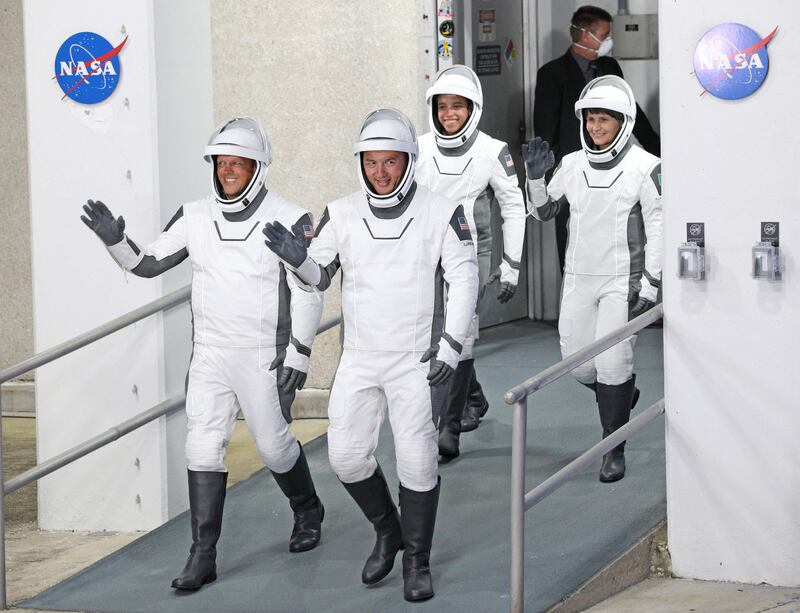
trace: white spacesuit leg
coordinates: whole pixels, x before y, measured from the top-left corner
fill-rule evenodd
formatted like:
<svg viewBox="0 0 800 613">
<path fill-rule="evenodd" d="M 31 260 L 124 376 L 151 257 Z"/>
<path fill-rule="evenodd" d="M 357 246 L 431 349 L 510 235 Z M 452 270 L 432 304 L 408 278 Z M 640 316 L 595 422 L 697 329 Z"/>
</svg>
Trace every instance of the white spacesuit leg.
<svg viewBox="0 0 800 613">
<path fill-rule="evenodd" d="M 228 443 L 232 434 L 238 407 L 235 395 L 225 375 L 227 370 L 223 353 L 219 348 L 195 344 L 189 370 L 186 401 L 187 431 L 185 450 L 189 471 L 220 472 L 227 472 L 224 460 Z"/>
<path fill-rule="evenodd" d="M 419 360 L 421 353 L 393 353 L 393 363 L 384 375 L 384 385 L 388 402 L 388 413 L 394 437 L 398 477 L 402 486 L 410 490 L 421 492 L 429 491 L 436 487 L 438 476 L 438 430 L 434 422 L 431 395 L 431 388 L 427 380 L 427 368 L 420 368 Z"/>
<path fill-rule="evenodd" d="M 332 387 L 329 403 L 328 450 L 331 467 L 343 483 L 354 483 L 366 479 L 374 474 L 377 468 L 374 452 L 377 446 L 380 427 L 386 411 L 386 397 L 378 382 L 385 368 L 380 360 L 384 353 L 351 350 L 345 349 L 342 354 Z"/>
<path fill-rule="evenodd" d="M 596 277 L 585 275 L 574 275 L 567 273 L 564 277 L 562 288 L 562 297 L 560 313 L 558 324 L 562 357 L 565 358 L 575 353 L 596 339 L 595 333 L 597 316 L 597 288 Z M 580 382 L 588 386 L 596 382 L 596 373 L 594 360 L 590 360 L 572 371 L 573 376 Z"/>
<path fill-rule="evenodd" d="M 230 367 L 229 374 L 243 414 L 263 462 L 271 470 L 278 473 L 284 473 L 290 470 L 296 462 L 300 453 L 297 441 L 282 413 L 276 380 L 277 370 L 269 371 L 269 366 L 276 355 L 274 348 L 227 349 L 230 356 Z"/>
<path fill-rule="evenodd" d="M 604 285 L 601 291 L 597 313 L 596 332 L 597 339 L 628 323 L 628 277 L 610 277 Z M 636 337 L 632 336 L 599 355 L 595 359 L 595 366 L 597 373 L 597 382 L 608 385 L 618 385 L 626 382 L 631 378 L 633 371 L 633 350 Z"/>
</svg>

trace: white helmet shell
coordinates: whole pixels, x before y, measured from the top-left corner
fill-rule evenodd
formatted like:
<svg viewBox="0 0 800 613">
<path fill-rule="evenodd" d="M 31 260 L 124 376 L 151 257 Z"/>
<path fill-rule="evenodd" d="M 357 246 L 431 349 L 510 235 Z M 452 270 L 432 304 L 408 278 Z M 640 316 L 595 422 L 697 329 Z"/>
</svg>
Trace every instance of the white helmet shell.
<svg viewBox="0 0 800 613">
<path fill-rule="evenodd" d="M 633 131 L 636 115 L 636 102 L 630 86 L 620 77 L 613 75 L 605 75 L 596 78 L 586 84 L 578 100 L 575 104 L 575 114 L 579 118 L 581 126 L 580 133 L 583 148 L 591 162 L 602 163 L 611 161 L 624 151 Z M 589 109 L 602 109 L 614 111 L 623 115 L 623 122 L 619 132 L 613 142 L 601 150 L 596 149 L 585 129 L 585 111 Z"/>
<path fill-rule="evenodd" d="M 388 208 L 397 205 L 405 198 L 414 182 L 415 168 L 418 151 L 416 132 L 412 123 L 401 111 L 391 107 L 377 108 L 367 115 L 362 123 L 354 150 L 357 157 L 359 179 L 370 204 L 382 208 Z M 399 151 L 407 154 L 408 160 L 405 172 L 397 186 L 390 194 L 382 195 L 376 193 L 364 173 L 361 154 L 366 151 Z"/>
<path fill-rule="evenodd" d="M 477 129 L 482 112 L 483 100 L 482 89 L 479 78 L 469 67 L 462 65 L 454 65 L 445 68 L 437 73 L 432 86 L 426 91 L 426 101 L 429 109 L 428 118 L 429 125 L 439 146 L 445 148 L 455 148 L 465 143 Z M 458 133 L 450 135 L 445 132 L 438 118 L 438 111 L 435 98 L 440 94 L 452 94 L 461 96 L 472 102 L 471 113 Z"/>
<path fill-rule="evenodd" d="M 269 166 L 272 160 L 271 146 L 266 132 L 254 119 L 247 117 L 234 117 L 223 122 L 212 132 L 204 153 L 204 159 L 212 165 L 212 183 L 217 204 L 223 212 L 232 213 L 244 210 L 254 199 L 261 190 L 265 182 Z M 217 178 L 215 159 L 219 155 L 230 155 L 255 160 L 256 169 L 251 180 L 242 192 L 231 199 L 224 192 Z"/>
</svg>

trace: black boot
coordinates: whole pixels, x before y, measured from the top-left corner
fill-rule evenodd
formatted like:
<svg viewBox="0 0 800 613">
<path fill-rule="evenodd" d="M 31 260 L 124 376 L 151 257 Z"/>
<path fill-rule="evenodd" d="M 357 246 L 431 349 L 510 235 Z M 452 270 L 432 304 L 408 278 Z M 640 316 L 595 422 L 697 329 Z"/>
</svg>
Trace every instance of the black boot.
<svg viewBox="0 0 800 613">
<path fill-rule="evenodd" d="M 367 559 L 362 572 L 362 582 L 366 584 L 374 584 L 386 577 L 392 569 L 397 552 L 403 547 L 400 519 L 380 466 L 378 466 L 374 474 L 365 480 L 353 483 L 343 483 L 345 488 L 358 505 L 366 517 L 373 525 L 376 532 L 376 541 L 372 552 Z"/>
<path fill-rule="evenodd" d="M 469 383 L 469 378 L 473 367 L 474 359 L 460 361 L 448 384 L 446 400 L 439 421 L 439 433 L 438 446 L 442 462 L 447 462 L 459 456 L 459 441 L 461 430 L 461 419 L 465 408 Z"/>
<path fill-rule="evenodd" d="M 226 490 L 227 473 L 223 472 L 188 471 L 188 479 L 192 537 L 193 542 L 190 549 L 190 554 L 181 575 L 173 580 L 171 586 L 176 589 L 193 591 L 200 589 L 204 584 L 216 581 L 216 545 L 220 535 L 224 502 Z"/>
<path fill-rule="evenodd" d="M 315 491 L 314 485 L 302 447 L 300 445 L 300 454 L 295 464 L 289 472 L 280 474 L 271 471 L 280 488 L 289 500 L 290 506 L 294 513 L 294 525 L 289 544 L 289 552 L 303 552 L 314 548 L 319 542 L 321 535 L 321 525 L 324 515 L 324 508 Z"/>
<path fill-rule="evenodd" d="M 639 391 L 635 386 L 635 375 L 625 383 L 618 385 L 608 385 L 597 382 L 597 399 L 601 423 L 603 430 L 603 438 L 605 438 L 628 422 L 630 417 L 631 410 L 638 400 Z M 599 477 L 601 482 L 613 482 L 622 479 L 625 474 L 625 458 L 624 453 L 625 443 L 623 442 L 604 455 Z"/>
<path fill-rule="evenodd" d="M 466 406 L 461 421 L 461 433 L 472 431 L 478 428 L 480 421 L 485 415 L 489 408 L 489 404 L 483 393 L 482 387 L 477 379 L 473 362 L 471 370 Z"/>
<path fill-rule="evenodd" d="M 440 480 L 434 489 L 426 492 L 417 492 L 400 486 L 401 525 L 405 549 L 403 557 L 404 598 L 408 601 L 418 601 L 430 599 L 434 596 L 429 563 L 440 489 Z"/>
</svg>

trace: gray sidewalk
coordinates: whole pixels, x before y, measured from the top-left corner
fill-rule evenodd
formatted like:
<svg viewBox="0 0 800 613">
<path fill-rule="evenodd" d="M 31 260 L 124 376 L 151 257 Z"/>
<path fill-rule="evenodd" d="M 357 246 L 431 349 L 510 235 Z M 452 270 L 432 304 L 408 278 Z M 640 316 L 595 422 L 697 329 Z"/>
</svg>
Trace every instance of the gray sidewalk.
<svg viewBox="0 0 800 613">
<path fill-rule="evenodd" d="M 733 583 L 710 582 L 680 579 L 648 579 L 587 610 L 588 613 L 683 613 L 687 612 L 710 613 L 800 613 L 800 588 L 793 588 Z"/>
</svg>

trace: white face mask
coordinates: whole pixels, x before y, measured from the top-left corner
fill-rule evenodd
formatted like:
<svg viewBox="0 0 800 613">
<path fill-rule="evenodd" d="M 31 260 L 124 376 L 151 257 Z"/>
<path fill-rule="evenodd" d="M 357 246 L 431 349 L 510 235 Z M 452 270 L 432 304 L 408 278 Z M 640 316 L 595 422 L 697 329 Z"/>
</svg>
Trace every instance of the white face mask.
<svg viewBox="0 0 800 613">
<path fill-rule="evenodd" d="M 581 28 L 576 28 L 586 33 L 599 43 L 599 46 L 596 50 L 585 46 L 578 43 L 574 43 L 576 46 L 595 52 L 599 58 L 607 55 L 611 52 L 613 45 L 613 39 L 609 36 L 601 42 L 591 31 Z M 574 28 L 576 26 L 570 26 Z"/>
<path fill-rule="evenodd" d="M 607 55 L 611 52 L 613 45 L 613 40 L 609 37 L 601 42 L 599 47 L 596 51 L 598 57 L 602 57 Z"/>
</svg>

